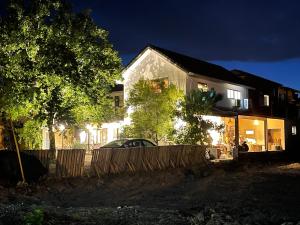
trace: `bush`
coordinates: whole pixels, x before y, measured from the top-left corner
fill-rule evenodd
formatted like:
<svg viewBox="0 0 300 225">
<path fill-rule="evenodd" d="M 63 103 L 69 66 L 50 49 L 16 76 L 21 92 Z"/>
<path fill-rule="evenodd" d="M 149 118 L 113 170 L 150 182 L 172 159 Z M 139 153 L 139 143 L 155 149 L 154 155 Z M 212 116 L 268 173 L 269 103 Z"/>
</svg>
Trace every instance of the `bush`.
<svg viewBox="0 0 300 225">
<path fill-rule="evenodd" d="M 24 225 L 42 225 L 44 218 L 44 213 L 42 209 L 37 209 L 39 208 L 35 209 L 31 212 L 30 212 L 24 216 Z"/>
</svg>

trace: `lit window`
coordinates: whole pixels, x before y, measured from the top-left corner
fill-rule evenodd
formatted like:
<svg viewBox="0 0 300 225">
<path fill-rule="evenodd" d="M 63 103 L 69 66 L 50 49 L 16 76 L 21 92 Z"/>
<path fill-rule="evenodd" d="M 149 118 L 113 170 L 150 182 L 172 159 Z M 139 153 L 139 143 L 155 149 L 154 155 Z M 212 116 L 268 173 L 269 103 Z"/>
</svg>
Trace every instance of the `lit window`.
<svg viewBox="0 0 300 225">
<path fill-rule="evenodd" d="M 296 135 L 297 134 L 297 130 L 296 126 L 292 126 L 292 135 Z"/>
<path fill-rule="evenodd" d="M 231 99 L 234 98 L 234 91 L 229 89 L 227 91 L 227 97 Z"/>
<path fill-rule="evenodd" d="M 244 99 L 244 108 L 247 109 L 248 109 L 249 105 L 248 103 L 248 99 Z"/>
<path fill-rule="evenodd" d="M 241 93 L 238 91 L 234 91 L 234 97 L 235 99 L 239 99 L 240 101 L 241 97 Z"/>
<path fill-rule="evenodd" d="M 264 95 L 264 106 L 269 106 L 269 95 Z"/>
<path fill-rule="evenodd" d="M 238 91 L 233 90 L 229 89 L 227 91 L 227 96 L 229 99 L 233 99 L 240 100 L 241 98 L 241 93 Z"/>
<path fill-rule="evenodd" d="M 154 91 L 160 93 L 162 88 L 167 88 L 169 86 L 169 82 L 168 78 L 158 78 L 160 79 L 151 80 L 150 83 L 154 89 Z"/>
<path fill-rule="evenodd" d="M 198 82 L 198 89 L 204 91 L 202 92 L 207 92 L 208 90 L 208 85 L 204 83 Z"/>
</svg>

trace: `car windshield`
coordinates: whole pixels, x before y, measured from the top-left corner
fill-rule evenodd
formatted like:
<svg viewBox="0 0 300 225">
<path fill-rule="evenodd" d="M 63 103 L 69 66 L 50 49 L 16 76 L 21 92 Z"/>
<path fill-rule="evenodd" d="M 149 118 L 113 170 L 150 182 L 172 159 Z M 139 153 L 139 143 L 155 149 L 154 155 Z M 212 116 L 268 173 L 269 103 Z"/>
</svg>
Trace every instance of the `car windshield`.
<svg viewBox="0 0 300 225">
<path fill-rule="evenodd" d="M 101 147 L 109 147 L 107 148 L 111 147 L 115 147 L 113 148 L 120 147 L 128 140 L 126 139 L 122 139 L 120 140 L 116 140 L 109 143 Z"/>
</svg>

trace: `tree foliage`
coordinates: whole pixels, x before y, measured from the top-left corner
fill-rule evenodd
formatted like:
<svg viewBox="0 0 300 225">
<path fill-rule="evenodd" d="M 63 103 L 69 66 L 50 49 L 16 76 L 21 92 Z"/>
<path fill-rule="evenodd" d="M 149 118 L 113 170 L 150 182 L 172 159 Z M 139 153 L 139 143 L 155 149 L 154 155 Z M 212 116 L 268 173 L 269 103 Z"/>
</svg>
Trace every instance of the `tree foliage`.
<svg viewBox="0 0 300 225">
<path fill-rule="evenodd" d="M 36 120 L 29 120 L 24 123 L 23 128 L 16 129 L 19 137 L 20 142 L 26 144 L 24 145 L 30 149 L 40 149 L 42 146 L 42 136 L 41 127 L 42 127 L 46 124 L 43 124 L 43 122 Z"/>
<path fill-rule="evenodd" d="M 74 13 L 69 5 L 59 0 L 35 0 L 27 1 L 11 0 L 8 6 L 8 15 L 1 20 L 0 27 L 0 110 L 4 118 L 10 118 L 16 121 L 25 121 L 30 120 L 45 121 L 50 131 L 50 145 L 54 148 L 52 127 L 61 122 L 80 125 L 85 122 L 100 122 L 113 112 L 111 100 L 107 97 L 110 88 L 120 76 L 121 62 L 119 57 L 108 40 L 108 32 L 98 27 L 87 13 Z"/>
<path fill-rule="evenodd" d="M 174 112 L 175 112 L 177 103 L 182 96 L 182 92 L 177 89 L 173 84 L 168 85 L 162 81 L 140 80 L 134 85 L 129 94 L 129 97 L 126 103 L 128 108 L 133 112 L 129 114 L 132 124 L 124 128 L 124 135 L 131 137 L 136 137 L 152 139 L 157 143 L 163 140 L 167 140 L 172 133 L 174 128 Z"/>
<path fill-rule="evenodd" d="M 211 143 L 211 138 L 208 131 L 211 129 L 221 129 L 221 127 L 217 127 L 213 122 L 203 119 L 203 115 L 207 115 L 211 114 L 213 108 L 216 103 L 221 100 L 222 96 L 217 94 L 214 90 L 212 90 L 205 92 L 201 90 L 192 90 L 189 94 L 185 96 L 183 101 L 180 104 L 179 110 L 177 112 L 178 119 L 183 121 L 184 123 L 177 131 L 175 137 L 175 142 L 182 144 L 195 144 L 206 145 Z"/>
</svg>

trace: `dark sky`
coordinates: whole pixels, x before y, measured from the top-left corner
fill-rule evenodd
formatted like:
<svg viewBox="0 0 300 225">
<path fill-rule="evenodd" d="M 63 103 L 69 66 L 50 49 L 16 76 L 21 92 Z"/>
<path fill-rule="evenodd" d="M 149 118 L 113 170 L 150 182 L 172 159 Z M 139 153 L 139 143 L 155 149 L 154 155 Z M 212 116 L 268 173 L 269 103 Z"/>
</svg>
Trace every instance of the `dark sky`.
<svg viewBox="0 0 300 225">
<path fill-rule="evenodd" d="M 236 68 L 246 70 L 295 88 L 300 89 L 300 0 L 192 0 L 141 0 L 137 1 L 131 0 L 121 0 L 117 1 L 111 0 L 72 0 L 75 10 L 92 8 L 92 16 L 97 24 L 110 32 L 110 38 L 115 47 L 119 51 L 125 65 L 131 59 L 146 45 L 150 43 L 155 45 L 219 64 L 229 69 Z"/>
</svg>

